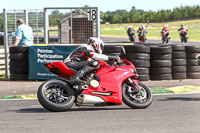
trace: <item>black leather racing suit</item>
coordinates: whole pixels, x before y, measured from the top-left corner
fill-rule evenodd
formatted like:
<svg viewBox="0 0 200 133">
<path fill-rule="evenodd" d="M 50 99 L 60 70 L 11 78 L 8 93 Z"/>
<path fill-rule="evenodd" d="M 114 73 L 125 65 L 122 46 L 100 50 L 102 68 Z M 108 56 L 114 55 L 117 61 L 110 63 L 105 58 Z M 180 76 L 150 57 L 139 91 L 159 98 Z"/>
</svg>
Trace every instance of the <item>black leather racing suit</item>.
<svg viewBox="0 0 200 133">
<path fill-rule="evenodd" d="M 113 56 L 109 56 L 101 54 L 95 53 L 93 48 L 91 46 L 87 45 L 85 46 L 84 46 L 77 48 L 66 58 L 64 62 L 66 66 L 77 71 L 81 69 L 82 70 L 83 70 L 84 75 L 92 72 L 98 69 L 99 67 L 99 65 L 98 60 L 103 61 L 114 60 L 117 58 Z"/>
<path fill-rule="evenodd" d="M 135 33 L 135 30 L 132 28 L 128 28 L 127 33 L 130 37 L 133 33 Z"/>
</svg>

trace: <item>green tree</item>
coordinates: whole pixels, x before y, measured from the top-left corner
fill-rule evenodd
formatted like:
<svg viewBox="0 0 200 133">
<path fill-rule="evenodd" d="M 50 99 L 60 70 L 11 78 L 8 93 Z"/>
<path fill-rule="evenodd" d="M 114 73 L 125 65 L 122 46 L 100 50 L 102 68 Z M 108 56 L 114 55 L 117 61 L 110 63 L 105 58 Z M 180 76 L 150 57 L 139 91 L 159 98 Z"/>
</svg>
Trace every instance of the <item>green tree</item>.
<svg viewBox="0 0 200 133">
<path fill-rule="evenodd" d="M 3 31 L 3 13 L 1 13 L 0 16 L 0 31 Z"/>
<path fill-rule="evenodd" d="M 56 26 L 58 22 L 57 21 L 61 19 L 64 15 L 64 14 L 59 12 L 59 10 L 54 10 L 54 12 L 53 10 L 49 16 L 49 20 L 50 26 Z"/>
</svg>

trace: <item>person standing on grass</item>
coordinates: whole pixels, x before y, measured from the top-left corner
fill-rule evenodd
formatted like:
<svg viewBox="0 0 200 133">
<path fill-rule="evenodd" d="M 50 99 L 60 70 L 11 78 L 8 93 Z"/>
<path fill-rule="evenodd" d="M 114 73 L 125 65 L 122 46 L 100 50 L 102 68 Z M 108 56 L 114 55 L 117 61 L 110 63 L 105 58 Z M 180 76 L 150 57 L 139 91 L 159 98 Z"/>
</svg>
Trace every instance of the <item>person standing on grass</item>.
<svg viewBox="0 0 200 133">
<path fill-rule="evenodd" d="M 22 19 L 18 19 L 16 23 L 17 25 L 16 34 L 15 32 L 16 38 L 14 44 L 14 46 L 29 46 L 33 45 L 33 41 L 34 39 L 33 35 L 33 31 L 31 27 L 27 25 L 24 24 L 24 20 Z"/>
</svg>

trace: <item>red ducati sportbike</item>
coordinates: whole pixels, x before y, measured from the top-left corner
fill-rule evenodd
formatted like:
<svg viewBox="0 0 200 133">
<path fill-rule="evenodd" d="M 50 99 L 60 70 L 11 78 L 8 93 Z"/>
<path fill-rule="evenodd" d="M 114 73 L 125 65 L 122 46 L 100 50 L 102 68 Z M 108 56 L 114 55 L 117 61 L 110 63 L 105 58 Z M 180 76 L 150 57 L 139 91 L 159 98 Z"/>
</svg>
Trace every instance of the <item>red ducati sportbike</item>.
<svg viewBox="0 0 200 133">
<path fill-rule="evenodd" d="M 54 73 L 62 79 L 55 79 L 49 80 L 40 85 L 37 93 L 38 99 L 41 105 L 47 110 L 56 112 L 69 110 L 74 104 L 74 102 L 76 106 L 100 106 L 121 105 L 123 102 L 130 107 L 136 109 L 140 109 L 147 108 L 152 102 L 152 94 L 149 88 L 139 81 L 137 79 L 138 75 L 136 70 L 133 64 L 126 60 L 121 59 L 121 62 L 115 62 L 112 66 L 105 62 L 99 61 L 100 67 L 97 71 L 82 78 L 87 82 L 87 84 L 79 85 L 71 85 L 69 81 L 70 76 L 75 75 L 76 71 L 70 69 L 62 62 L 55 62 L 48 64 L 44 64 L 50 72 Z"/>
</svg>

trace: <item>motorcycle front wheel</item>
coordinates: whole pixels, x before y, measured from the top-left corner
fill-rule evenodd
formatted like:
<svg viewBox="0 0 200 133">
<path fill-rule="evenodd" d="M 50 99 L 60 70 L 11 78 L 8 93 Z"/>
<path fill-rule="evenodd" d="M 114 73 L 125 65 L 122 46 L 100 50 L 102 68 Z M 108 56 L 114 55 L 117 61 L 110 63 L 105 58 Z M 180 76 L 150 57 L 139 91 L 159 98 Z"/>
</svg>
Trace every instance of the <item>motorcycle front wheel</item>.
<svg viewBox="0 0 200 133">
<path fill-rule="evenodd" d="M 49 111 L 58 112 L 66 111 L 70 109 L 73 105 L 75 100 L 75 93 L 73 89 L 67 84 L 68 83 L 61 80 L 53 79 L 51 80 L 49 80 L 40 85 L 39 89 L 38 90 L 37 95 L 39 103 L 46 109 Z"/>
<path fill-rule="evenodd" d="M 130 107 L 136 109 L 141 109 L 146 108 L 151 105 L 151 104 L 153 100 L 152 94 L 149 88 L 142 83 L 138 81 L 139 87 L 140 85 L 141 90 L 138 91 L 140 92 L 135 92 L 135 88 L 130 85 L 126 83 L 123 83 L 122 88 L 122 94 L 123 102 Z"/>
<path fill-rule="evenodd" d="M 130 35 L 129 38 L 130 42 L 135 42 L 135 37 L 132 35 Z"/>
<path fill-rule="evenodd" d="M 187 42 L 187 37 L 185 35 L 184 40 L 186 44 Z"/>
</svg>

